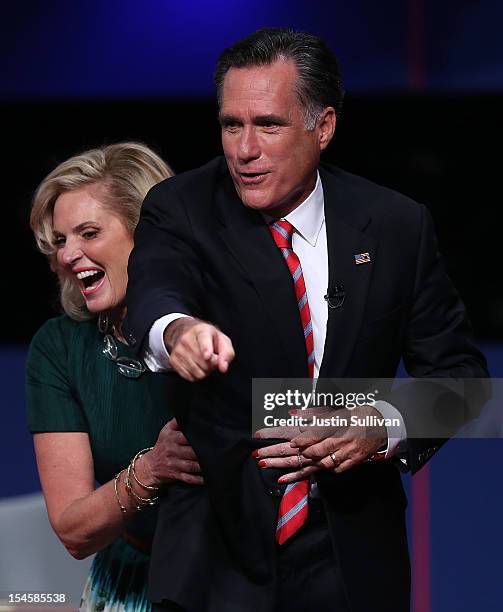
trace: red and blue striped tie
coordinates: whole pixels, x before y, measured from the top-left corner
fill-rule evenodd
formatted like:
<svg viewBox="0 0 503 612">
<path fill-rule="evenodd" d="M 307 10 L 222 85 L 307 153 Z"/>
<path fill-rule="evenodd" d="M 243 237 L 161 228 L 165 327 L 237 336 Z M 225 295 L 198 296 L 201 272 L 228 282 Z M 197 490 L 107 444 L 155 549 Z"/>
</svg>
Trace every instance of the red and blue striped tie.
<svg viewBox="0 0 503 612">
<path fill-rule="evenodd" d="M 309 378 L 313 378 L 314 372 L 314 345 L 312 324 L 305 283 L 299 258 L 292 249 L 292 238 L 294 227 L 287 221 L 282 220 L 272 223 L 269 227 L 274 240 L 285 260 L 293 279 L 295 292 L 305 339 Z M 290 484 L 286 488 L 280 503 L 276 533 L 276 539 L 281 545 L 301 528 L 307 519 L 308 511 L 308 502 L 309 480 L 303 480 Z"/>
</svg>

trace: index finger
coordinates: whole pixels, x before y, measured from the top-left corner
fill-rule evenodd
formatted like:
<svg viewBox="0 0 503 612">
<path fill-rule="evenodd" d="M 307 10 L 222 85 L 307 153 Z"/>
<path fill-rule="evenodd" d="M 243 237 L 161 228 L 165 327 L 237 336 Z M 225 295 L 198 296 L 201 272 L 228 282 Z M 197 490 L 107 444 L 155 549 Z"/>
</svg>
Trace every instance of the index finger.
<svg viewBox="0 0 503 612">
<path fill-rule="evenodd" d="M 215 328 L 208 326 L 202 330 L 197 333 L 196 337 L 196 341 L 203 358 L 207 361 L 211 359 L 214 354 L 213 337 L 214 339 Z"/>
<path fill-rule="evenodd" d="M 218 357 L 218 368 L 221 373 L 225 373 L 227 370 L 229 365 L 235 357 L 235 354 L 231 340 L 226 335 L 221 332 L 217 332 L 217 334 L 214 338 L 214 350 Z"/>
<path fill-rule="evenodd" d="M 288 411 L 290 415 L 298 416 L 307 421 L 312 421 L 314 417 L 324 417 L 332 415 L 334 412 L 334 408 L 324 407 L 313 407 L 309 408 L 303 408 L 293 409 Z"/>
<path fill-rule="evenodd" d="M 180 431 L 176 418 L 172 418 L 171 420 L 167 422 L 167 427 L 172 430 L 176 431 Z"/>
<path fill-rule="evenodd" d="M 255 432 L 254 437 L 262 439 L 263 438 L 268 439 L 273 438 L 277 438 L 290 440 L 295 437 L 299 435 L 300 431 L 298 427 L 270 427 L 261 429 Z"/>
<path fill-rule="evenodd" d="M 291 438 L 290 446 L 294 449 L 298 448 L 303 449 L 312 445 L 320 441 L 319 439 L 311 435 L 309 437 L 306 431 L 295 437 Z"/>
<path fill-rule="evenodd" d="M 292 456 L 297 454 L 296 449 L 292 448 L 289 442 L 283 442 L 260 448 L 256 450 L 256 457 L 258 458 L 279 457 Z"/>
<path fill-rule="evenodd" d="M 341 432 L 334 428 L 322 427 L 309 427 L 304 429 L 300 428 L 300 433 L 290 441 L 293 448 L 304 448 L 328 439 L 338 439 L 344 437 L 344 432 Z"/>
<path fill-rule="evenodd" d="M 174 441 L 177 445 L 190 445 L 187 439 L 179 427 L 177 422 L 175 418 L 173 418 L 166 424 L 165 428 L 169 429 L 172 433 L 169 434 L 169 439 Z"/>
</svg>

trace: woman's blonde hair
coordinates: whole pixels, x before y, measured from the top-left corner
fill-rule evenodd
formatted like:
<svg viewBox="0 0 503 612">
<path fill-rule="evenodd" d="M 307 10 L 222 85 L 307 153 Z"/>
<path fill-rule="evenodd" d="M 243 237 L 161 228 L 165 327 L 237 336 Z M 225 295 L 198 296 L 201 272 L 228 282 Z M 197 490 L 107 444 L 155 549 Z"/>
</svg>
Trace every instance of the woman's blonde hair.
<svg viewBox="0 0 503 612">
<path fill-rule="evenodd" d="M 39 250 L 48 257 L 52 270 L 57 272 L 53 231 L 53 213 L 56 200 L 61 194 L 87 186 L 104 187 L 102 202 L 108 209 L 119 217 L 126 228 L 133 234 L 138 221 L 143 200 L 150 188 L 163 179 L 173 176 L 172 170 L 160 157 L 144 144 L 133 142 L 124 142 L 93 149 L 72 157 L 58 165 L 40 184 L 34 195 L 30 218 L 30 225 L 35 237 Z M 91 318 L 79 289 L 70 278 L 60 275 L 60 297 L 62 306 L 67 315 L 77 320 L 83 320 Z"/>
</svg>

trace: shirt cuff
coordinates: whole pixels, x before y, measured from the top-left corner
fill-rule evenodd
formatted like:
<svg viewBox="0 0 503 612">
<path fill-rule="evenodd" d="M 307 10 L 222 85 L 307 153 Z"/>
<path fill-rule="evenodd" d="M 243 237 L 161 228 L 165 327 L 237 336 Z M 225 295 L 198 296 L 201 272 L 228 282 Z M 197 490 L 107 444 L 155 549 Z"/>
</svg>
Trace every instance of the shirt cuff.
<svg viewBox="0 0 503 612">
<path fill-rule="evenodd" d="M 188 315 L 180 313 L 174 313 L 163 316 L 156 320 L 150 329 L 146 346 L 145 346 L 143 358 L 145 365 L 153 372 L 163 372 L 170 369 L 169 358 L 169 353 L 166 348 L 164 341 L 164 332 L 168 325 L 178 319 L 188 317 Z"/>
<path fill-rule="evenodd" d="M 382 400 L 375 401 L 374 407 L 385 419 L 389 419 L 391 424 L 386 426 L 388 441 L 386 451 L 381 451 L 386 459 L 393 457 L 396 453 L 399 445 L 405 443 L 407 436 L 405 424 L 402 416 L 400 413 L 394 406 L 387 402 Z"/>
</svg>

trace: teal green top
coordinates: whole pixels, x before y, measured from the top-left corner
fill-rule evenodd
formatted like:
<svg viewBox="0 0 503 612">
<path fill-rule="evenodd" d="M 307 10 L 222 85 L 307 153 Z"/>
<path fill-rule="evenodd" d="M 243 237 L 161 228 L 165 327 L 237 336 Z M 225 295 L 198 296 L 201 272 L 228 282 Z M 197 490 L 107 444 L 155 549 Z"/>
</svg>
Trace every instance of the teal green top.
<svg viewBox="0 0 503 612">
<path fill-rule="evenodd" d="M 27 402 L 29 427 L 32 433 L 47 432 L 88 432 L 97 480 L 101 485 L 113 478 L 115 474 L 128 465 L 132 457 L 141 449 L 154 445 L 161 427 L 172 417 L 165 394 L 164 375 L 145 372 L 137 379 L 130 379 L 119 373 L 117 366 L 102 353 L 103 335 L 98 329 L 96 321 L 76 322 L 65 315 L 46 321 L 32 340 L 27 358 Z M 134 532 L 145 537 L 153 528 L 152 513 L 146 510 L 134 516 Z M 119 356 L 133 357 L 133 350 L 117 341 Z"/>
</svg>

